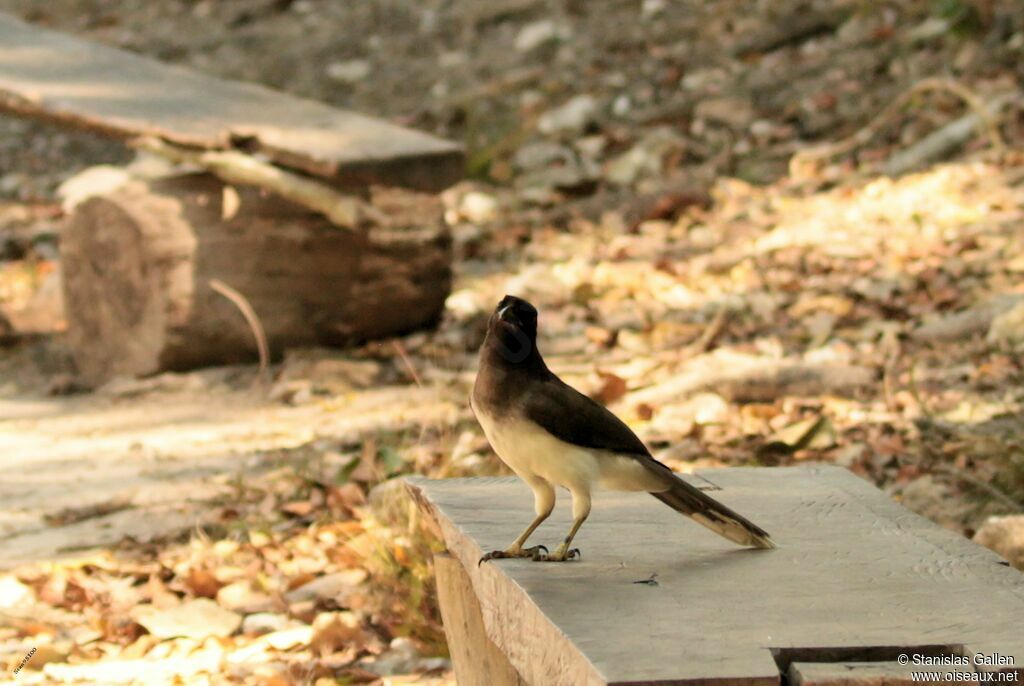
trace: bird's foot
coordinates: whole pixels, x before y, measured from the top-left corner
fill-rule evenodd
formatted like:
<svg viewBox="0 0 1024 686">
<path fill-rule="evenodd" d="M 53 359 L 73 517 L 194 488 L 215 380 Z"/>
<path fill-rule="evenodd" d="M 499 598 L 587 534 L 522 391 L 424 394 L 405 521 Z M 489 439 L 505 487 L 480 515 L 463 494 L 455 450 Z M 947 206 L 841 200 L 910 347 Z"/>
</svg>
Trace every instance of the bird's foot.
<svg viewBox="0 0 1024 686">
<path fill-rule="evenodd" d="M 554 553 L 550 554 L 544 554 L 541 558 L 533 557 L 534 561 L 561 562 L 581 559 L 581 554 L 578 548 L 568 549 L 567 545 L 563 544 L 558 547 Z"/>
<path fill-rule="evenodd" d="M 503 551 L 500 550 L 492 551 L 482 556 L 478 562 L 478 566 L 485 562 L 496 559 L 521 558 L 529 558 L 535 561 L 544 560 L 548 553 L 548 549 L 542 545 L 538 545 L 528 548 L 510 548 Z"/>
</svg>

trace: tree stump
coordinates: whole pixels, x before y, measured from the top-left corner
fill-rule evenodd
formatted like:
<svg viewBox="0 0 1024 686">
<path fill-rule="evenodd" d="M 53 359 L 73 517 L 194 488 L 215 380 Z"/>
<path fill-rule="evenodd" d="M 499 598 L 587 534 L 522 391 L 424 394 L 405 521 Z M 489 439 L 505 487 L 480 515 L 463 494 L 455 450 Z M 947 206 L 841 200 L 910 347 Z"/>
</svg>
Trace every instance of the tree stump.
<svg viewBox="0 0 1024 686">
<path fill-rule="evenodd" d="M 61 244 L 68 332 L 75 359 L 84 380 L 96 384 L 120 375 L 142 376 L 165 370 L 183 370 L 209 364 L 237 363 L 257 358 L 255 335 L 237 306 L 209 286 L 214 278 L 237 290 L 249 301 L 263 326 L 273 356 L 290 346 L 345 344 L 404 332 L 434 323 L 439 318 L 451 284 L 451 243 L 439 201 L 433 196 L 393 190 L 374 190 L 372 201 L 386 217 L 385 224 L 357 232 L 339 228 L 305 208 L 252 188 L 230 187 L 204 173 L 148 181 L 133 180 L 113 191 L 78 203 L 63 230 Z"/>
</svg>

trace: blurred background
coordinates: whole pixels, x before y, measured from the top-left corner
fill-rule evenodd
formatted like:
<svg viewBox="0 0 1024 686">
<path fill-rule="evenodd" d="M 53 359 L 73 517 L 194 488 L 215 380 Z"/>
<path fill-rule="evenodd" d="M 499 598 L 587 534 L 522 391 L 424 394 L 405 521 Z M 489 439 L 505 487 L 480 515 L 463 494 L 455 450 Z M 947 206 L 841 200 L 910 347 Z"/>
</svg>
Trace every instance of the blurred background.
<svg viewBox="0 0 1024 686">
<path fill-rule="evenodd" d="M 1016 0 L 776 0 L 453 0 L 332 2 L 325 0 L 0 0 L 0 9 L 33 23 L 212 75 L 250 81 L 458 141 L 466 150 L 465 179 L 440 194 L 452 280 L 437 325 L 335 347 L 287 347 L 262 372 L 253 354 L 234 364 L 85 383 L 71 351 L 61 280 L 62 184 L 93 165 L 129 165 L 137 153 L 115 141 L 10 115 L 0 119 L 0 534 L 0 683 L 183 683 L 295 684 L 452 682 L 428 561 L 437 544 L 411 515 L 396 477 L 412 473 L 441 477 L 504 473 L 467 406 L 487 316 L 505 292 L 528 298 L 540 309 L 541 350 L 555 372 L 623 417 L 661 460 L 677 470 L 826 461 L 850 468 L 923 516 L 990 546 L 1024 569 L 1024 369 L 1024 250 L 1024 13 Z"/>
</svg>

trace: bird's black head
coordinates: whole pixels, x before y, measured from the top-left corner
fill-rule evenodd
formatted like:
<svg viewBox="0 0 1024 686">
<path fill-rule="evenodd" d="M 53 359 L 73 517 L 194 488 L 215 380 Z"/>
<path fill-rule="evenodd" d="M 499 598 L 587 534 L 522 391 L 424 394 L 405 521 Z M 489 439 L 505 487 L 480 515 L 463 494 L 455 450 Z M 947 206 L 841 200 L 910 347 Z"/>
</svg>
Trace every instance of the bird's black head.
<svg viewBox="0 0 1024 686">
<path fill-rule="evenodd" d="M 491 346 L 506 363 L 519 364 L 535 358 L 539 362 L 540 356 L 536 348 L 537 326 L 537 309 L 526 300 L 507 294 L 500 302 L 491 316 L 488 327 L 488 341 L 485 345 Z"/>
</svg>

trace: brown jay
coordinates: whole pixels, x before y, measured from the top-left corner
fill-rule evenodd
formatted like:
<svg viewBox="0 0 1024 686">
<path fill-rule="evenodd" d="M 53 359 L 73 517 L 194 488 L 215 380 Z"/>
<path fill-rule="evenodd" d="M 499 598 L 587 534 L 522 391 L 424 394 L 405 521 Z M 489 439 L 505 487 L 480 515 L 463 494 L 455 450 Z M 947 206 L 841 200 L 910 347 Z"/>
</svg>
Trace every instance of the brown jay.
<svg viewBox="0 0 1024 686">
<path fill-rule="evenodd" d="M 617 417 L 600 404 L 570 387 L 548 369 L 537 347 L 537 308 L 521 298 L 505 295 L 490 318 L 487 334 L 481 349 L 479 370 L 469 402 L 496 454 L 533 490 L 536 517 L 507 549 L 487 553 L 480 562 L 496 558 L 527 557 L 535 560 L 564 561 L 578 556 L 578 550 L 570 548 L 573 538 L 591 511 L 591 492 L 599 487 L 613 490 L 646 491 L 662 502 L 737 544 L 761 548 L 775 547 L 767 532 L 683 480 L 654 458 L 636 435 Z M 573 524 L 567 536 L 552 554 L 543 546 L 523 548 L 528 538 L 553 510 L 558 485 L 571 491 Z"/>
</svg>

